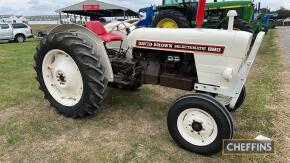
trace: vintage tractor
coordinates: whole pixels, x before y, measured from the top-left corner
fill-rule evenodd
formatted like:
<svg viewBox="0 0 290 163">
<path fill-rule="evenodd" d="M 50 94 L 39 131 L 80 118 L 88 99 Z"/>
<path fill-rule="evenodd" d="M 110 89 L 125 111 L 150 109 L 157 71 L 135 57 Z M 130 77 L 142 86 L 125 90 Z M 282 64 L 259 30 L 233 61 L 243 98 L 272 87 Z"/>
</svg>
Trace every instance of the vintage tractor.
<svg viewBox="0 0 290 163">
<path fill-rule="evenodd" d="M 248 31 L 257 34 L 259 33 L 259 26 L 251 22 L 255 9 L 255 7 L 252 1 L 253 0 L 227 1 L 218 2 L 215 0 L 215 2 L 208 3 L 206 4 L 205 21 L 203 27 L 206 28 L 219 29 L 224 28 L 222 29 L 227 29 L 228 19 L 227 14 L 229 10 L 235 10 L 239 13 L 235 20 L 234 27 L 237 30 Z M 152 25 L 152 27 L 163 28 L 192 28 L 196 27 L 196 14 L 198 3 L 196 0 L 163 0 L 162 5 L 158 6 L 156 10 L 158 13 L 156 15 Z"/>
<path fill-rule="evenodd" d="M 228 30 L 208 29 L 185 29 L 140 28 L 136 29 L 129 26 L 127 22 L 121 22 L 110 27 L 111 33 L 107 31 L 101 23 L 97 21 L 87 22 L 86 27 L 74 24 L 64 24 L 53 29 L 39 44 L 35 56 L 37 79 L 45 97 L 58 113 L 68 117 L 79 118 L 94 114 L 100 107 L 106 95 L 107 86 L 123 89 L 135 90 L 144 84 L 160 85 L 189 91 L 189 93 L 173 102 L 168 114 L 167 121 L 169 132 L 176 143 L 185 149 L 199 154 L 208 155 L 221 151 L 223 139 L 232 139 L 234 130 L 233 121 L 228 110 L 233 111 L 241 106 L 245 98 L 245 84 L 248 74 L 256 56 L 264 36 L 263 31 L 258 35 L 252 48 L 249 48 L 254 34 L 247 32 L 233 30 L 235 11 L 231 11 L 228 15 L 230 17 Z M 114 31 L 128 33 L 124 37 L 114 33 Z M 112 48 L 108 45 L 113 42 L 118 43 L 118 47 Z M 204 9 L 201 4 L 199 13 L 203 13 Z M 204 21 L 199 15 L 198 24 Z M 126 26 L 125 30 L 119 31 L 121 26 Z M 124 48 L 123 44 L 127 44 L 128 48 Z"/>
</svg>

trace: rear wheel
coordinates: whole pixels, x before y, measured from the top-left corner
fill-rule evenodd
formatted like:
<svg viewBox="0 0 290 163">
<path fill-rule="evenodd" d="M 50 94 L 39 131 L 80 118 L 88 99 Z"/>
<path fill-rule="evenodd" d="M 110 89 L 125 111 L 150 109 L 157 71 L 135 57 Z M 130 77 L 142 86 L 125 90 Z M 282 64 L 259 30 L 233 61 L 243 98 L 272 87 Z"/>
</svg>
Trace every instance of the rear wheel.
<svg viewBox="0 0 290 163">
<path fill-rule="evenodd" d="M 248 22 L 241 19 L 235 19 L 234 24 L 234 30 L 237 30 L 249 32 L 254 34 L 255 33 L 253 28 L 251 24 Z M 217 28 L 228 29 L 228 21 L 225 21 L 225 22 L 218 26 Z"/>
<path fill-rule="evenodd" d="M 178 11 L 170 9 L 165 10 L 161 11 L 160 12 L 156 17 L 152 25 L 153 27 L 162 28 L 190 28 L 190 24 L 185 15 Z"/>
<path fill-rule="evenodd" d="M 55 107 L 58 113 L 62 114 L 68 117 L 73 117 L 75 118 L 87 116 L 93 114 L 100 106 L 105 97 L 106 90 L 108 81 L 104 75 L 105 69 L 101 63 L 100 57 L 94 47 L 86 41 L 81 38 L 75 33 L 66 32 L 68 33 L 56 33 L 51 38 L 45 37 L 37 48 L 35 56 L 37 79 L 40 84 L 40 88 L 44 93 L 46 99 L 50 102 L 51 106 Z"/>
<path fill-rule="evenodd" d="M 207 95 L 197 94 L 191 94 L 182 97 L 175 101 L 170 110 L 168 114 L 167 120 L 169 132 L 176 143 L 185 149 L 199 154 L 208 155 L 213 154 L 219 152 L 222 148 L 222 139 L 231 139 L 233 135 L 233 126 L 232 119 L 226 108 L 218 102 L 213 98 Z"/>
<path fill-rule="evenodd" d="M 19 34 L 15 36 L 15 41 L 19 43 L 21 43 L 25 41 L 25 36 L 21 35 L 23 34 Z"/>
</svg>

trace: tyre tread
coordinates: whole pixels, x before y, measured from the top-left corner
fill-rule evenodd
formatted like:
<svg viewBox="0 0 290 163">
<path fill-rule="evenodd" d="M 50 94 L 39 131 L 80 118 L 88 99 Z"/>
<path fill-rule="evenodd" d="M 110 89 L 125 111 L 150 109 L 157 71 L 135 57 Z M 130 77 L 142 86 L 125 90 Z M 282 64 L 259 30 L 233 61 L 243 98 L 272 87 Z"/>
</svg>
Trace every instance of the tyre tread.
<svg viewBox="0 0 290 163">
<path fill-rule="evenodd" d="M 35 70 L 37 74 L 36 78 L 40 85 L 40 90 L 45 93 L 45 97 L 50 103 L 50 105 L 56 109 L 58 113 L 63 115 L 67 117 L 78 118 L 85 117 L 93 114 L 99 109 L 101 104 L 105 98 L 108 81 L 105 76 L 105 70 L 101 63 L 100 58 L 95 51 L 91 45 L 77 34 L 77 32 L 59 32 L 61 33 L 56 33 L 49 39 L 48 37 L 44 37 L 36 49 L 36 53 L 34 56 L 35 64 L 36 62 Z M 55 42 L 72 48 L 76 56 L 74 58 L 80 69 L 82 69 L 83 80 L 87 85 L 87 92 L 83 92 L 85 97 L 82 97 L 82 105 L 72 110 L 69 109 L 65 110 L 61 105 L 51 101 L 53 100 L 46 88 L 45 83 L 41 82 L 42 76 L 42 60 L 45 54 L 42 52 L 52 47 L 51 46 Z M 92 62 L 85 62 L 89 59 Z"/>
</svg>

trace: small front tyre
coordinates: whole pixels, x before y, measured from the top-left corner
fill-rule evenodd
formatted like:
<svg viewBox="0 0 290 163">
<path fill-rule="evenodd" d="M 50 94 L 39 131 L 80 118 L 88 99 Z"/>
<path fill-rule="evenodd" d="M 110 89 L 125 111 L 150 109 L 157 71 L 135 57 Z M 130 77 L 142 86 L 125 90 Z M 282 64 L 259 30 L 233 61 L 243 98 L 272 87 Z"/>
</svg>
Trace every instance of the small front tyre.
<svg viewBox="0 0 290 163">
<path fill-rule="evenodd" d="M 223 139 L 231 139 L 233 135 L 233 126 L 232 119 L 229 113 L 225 107 L 213 98 L 207 95 L 199 94 L 191 94 L 182 97 L 176 100 L 172 106 L 168 114 L 167 121 L 169 131 L 172 137 L 177 144 L 183 148 L 192 152 L 199 154 L 205 155 L 209 155 L 214 154 L 222 150 L 222 143 Z"/>
<path fill-rule="evenodd" d="M 241 108 L 241 107 L 245 101 L 247 93 L 246 94 L 246 89 L 245 85 L 242 89 L 242 90 L 238 99 L 234 108 L 230 108 L 230 106 L 228 105 L 225 107 L 227 108 L 229 112 L 234 112 Z"/>
</svg>

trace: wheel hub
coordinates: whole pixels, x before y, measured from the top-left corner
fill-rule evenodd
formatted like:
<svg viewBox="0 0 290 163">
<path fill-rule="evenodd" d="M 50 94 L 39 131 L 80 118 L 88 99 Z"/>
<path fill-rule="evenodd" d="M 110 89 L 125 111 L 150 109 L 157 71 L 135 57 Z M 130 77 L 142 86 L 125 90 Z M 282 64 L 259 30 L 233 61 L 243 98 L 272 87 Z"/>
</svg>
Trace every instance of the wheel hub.
<svg viewBox="0 0 290 163">
<path fill-rule="evenodd" d="M 157 28 L 178 28 L 178 26 L 176 22 L 177 21 L 173 21 L 175 20 L 168 18 L 164 18 L 166 19 L 162 19 L 159 23 L 158 21 Z"/>
<path fill-rule="evenodd" d="M 188 109 L 182 112 L 179 116 L 177 122 L 178 129 L 183 138 L 192 144 L 199 146 L 205 146 L 212 143 L 216 138 L 217 137 L 218 129 L 216 122 L 210 114 L 203 110 L 195 108 L 191 108 L 193 109 Z"/>
<path fill-rule="evenodd" d="M 65 86 L 66 84 L 66 78 L 65 74 L 61 71 L 59 71 L 58 73 L 57 71 L 56 80 L 57 78 L 57 83 L 61 86 Z"/>
<path fill-rule="evenodd" d="M 192 129 L 196 132 L 199 132 L 203 130 L 203 128 L 202 123 L 194 121 L 193 121 L 192 125 Z"/>
</svg>

